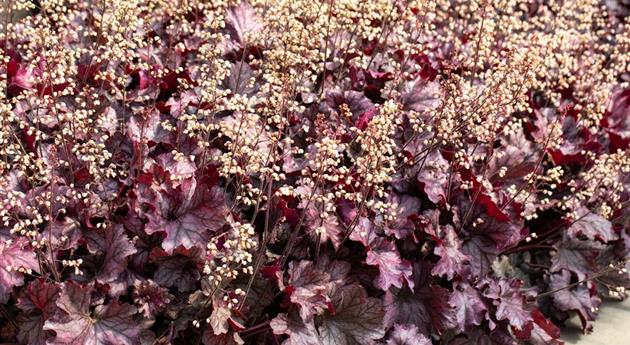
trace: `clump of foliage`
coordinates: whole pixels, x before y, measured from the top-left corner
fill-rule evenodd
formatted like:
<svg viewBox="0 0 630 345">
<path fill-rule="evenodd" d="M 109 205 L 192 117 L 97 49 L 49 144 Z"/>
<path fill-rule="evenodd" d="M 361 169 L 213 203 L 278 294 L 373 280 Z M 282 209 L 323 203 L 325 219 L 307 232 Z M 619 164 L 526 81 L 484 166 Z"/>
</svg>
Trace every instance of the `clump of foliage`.
<svg viewBox="0 0 630 345">
<path fill-rule="evenodd" d="M 560 344 L 559 327 L 575 313 L 589 332 L 603 297 L 626 298 L 630 264 L 630 26 L 627 1 L 565 0 L 369 0 L 187 0 L 6 0 L 1 13 L 0 61 L 0 342 L 27 344 L 275 344 L 294 345 L 445 344 Z"/>
</svg>

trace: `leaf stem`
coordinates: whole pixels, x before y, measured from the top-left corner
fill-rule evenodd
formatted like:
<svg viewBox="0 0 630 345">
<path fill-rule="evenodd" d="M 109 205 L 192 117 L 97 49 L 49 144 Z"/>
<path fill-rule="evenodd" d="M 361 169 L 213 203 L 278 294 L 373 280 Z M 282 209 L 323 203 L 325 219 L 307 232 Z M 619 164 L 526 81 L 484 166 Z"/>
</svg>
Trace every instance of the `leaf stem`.
<svg viewBox="0 0 630 345">
<path fill-rule="evenodd" d="M 567 285 L 563 287 L 546 292 L 540 294 L 535 298 L 539 298 L 551 295 L 557 292 L 572 288 L 581 284 L 598 278 L 604 275 L 613 271 L 618 270 L 622 267 L 627 263 L 630 262 L 630 258 L 628 258 L 606 269 L 597 273 L 591 277 L 585 278 L 577 282 Z"/>
</svg>

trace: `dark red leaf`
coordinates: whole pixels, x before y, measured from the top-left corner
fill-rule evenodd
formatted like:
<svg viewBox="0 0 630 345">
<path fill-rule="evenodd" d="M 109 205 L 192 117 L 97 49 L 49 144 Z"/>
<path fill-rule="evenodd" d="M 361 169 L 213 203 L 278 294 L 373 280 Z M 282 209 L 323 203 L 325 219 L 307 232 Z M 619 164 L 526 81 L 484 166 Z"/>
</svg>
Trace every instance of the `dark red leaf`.
<svg viewBox="0 0 630 345">
<path fill-rule="evenodd" d="M 18 307 L 25 312 L 18 317 L 19 327 L 18 339 L 24 343 L 35 345 L 42 345 L 46 344 L 47 339 L 51 337 L 51 332 L 43 330 L 43 326 L 46 320 L 56 313 L 57 309 L 56 301 L 59 291 L 59 287 L 55 284 L 46 282 L 42 277 L 28 284 L 25 294 L 18 299 Z"/>
</svg>

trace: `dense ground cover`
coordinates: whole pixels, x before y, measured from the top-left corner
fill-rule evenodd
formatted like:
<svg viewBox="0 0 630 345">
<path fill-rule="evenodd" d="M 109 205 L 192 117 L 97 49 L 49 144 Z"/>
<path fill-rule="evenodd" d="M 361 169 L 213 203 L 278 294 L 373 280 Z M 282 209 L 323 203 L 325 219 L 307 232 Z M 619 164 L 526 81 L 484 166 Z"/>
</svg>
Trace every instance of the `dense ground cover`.
<svg viewBox="0 0 630 345">
<path fill-rule="evenodd" d="M 293 345 L 446 344 L 559 344 L 559 327 L 573 314 L 578 314 L 585 332 L 591 329 L 603 297 L 625 298 L 630 266 L 630 41 L 629 4 L 624 0 L 551 1 L 271 0 L 230 1 L 102 0 L 8 0 L 1 13 L 0 123 L 0 342 L 27 344 L 278 344 Z"/>
</svg>

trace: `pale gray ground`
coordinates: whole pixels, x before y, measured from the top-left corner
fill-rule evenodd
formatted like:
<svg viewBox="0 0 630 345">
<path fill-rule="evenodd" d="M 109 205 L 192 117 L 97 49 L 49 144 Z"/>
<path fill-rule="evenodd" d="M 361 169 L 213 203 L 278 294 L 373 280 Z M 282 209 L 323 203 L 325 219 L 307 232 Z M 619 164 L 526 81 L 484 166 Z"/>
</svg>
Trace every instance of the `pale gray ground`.
<svg viewBox="0 0 630 345">
<path fill-rule="evenodd" d="M 623 302 L 613 301 L 605 301 L 600 308 L 600 313 L 598 318 L 594 323 L 594 331 L 587 335 L 582 334 L 579 324 L 579 319 L 576 317 L 571 320 L 566 330 L 562 332 L 562 337 L 566 342 L 567 345 L 571 344 L 580 345 L 630 345 L 630 299 Z"/>
</svg>

